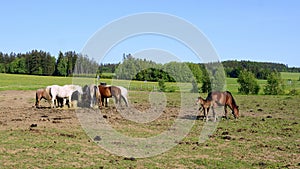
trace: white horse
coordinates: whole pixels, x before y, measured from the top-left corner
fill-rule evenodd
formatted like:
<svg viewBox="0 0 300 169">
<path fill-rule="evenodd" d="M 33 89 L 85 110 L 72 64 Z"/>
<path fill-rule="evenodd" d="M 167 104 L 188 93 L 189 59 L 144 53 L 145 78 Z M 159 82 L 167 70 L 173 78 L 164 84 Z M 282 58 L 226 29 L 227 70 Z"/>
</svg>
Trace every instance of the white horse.
<svg viewBox="0 0 300 169">
<path fill-rule="evenodd" d="M 52 104 L 53 104 L 55 108 L 56 106 L 54 101 L 58 98 L 64 98 L 63 102 L 63 106 L 66 102 L 65 99 L 68 99 L 70 103 L 71 102 L 71 98 L 73 93 L 77 91 L 81 96 L 83 93 L 82 88 L 80 86 L 76 85 L 63 85 L 65 86 L 52 85 L 47 87 L 46 90 L 49 88 L 50 93 L 52 97 Z M 69 106 L 70 108 L 70 105 Z"/>
<path fill-rule="evenodd" d="M 128 107 L 128 98 L 127 100 L 128 95 L 128 91 L 125 87 L 119 86 L 115 86 L 119 88 L 120 88 L 121 92 L 121 96 L 123 99 L 127 107 Z"/>
<path fill-rule="evenodd" d="M 93 84 L 89 85 L 86 85 L 83 87 L 84 95 L 85 96 L 84 101 L 89 103 L 89 105 L 91 108 L 98 103 L 99 105 L 100 103 L 100 98 L 101 100 L 100 93 L 100 92 L 97 85 Z"/>
</svg>

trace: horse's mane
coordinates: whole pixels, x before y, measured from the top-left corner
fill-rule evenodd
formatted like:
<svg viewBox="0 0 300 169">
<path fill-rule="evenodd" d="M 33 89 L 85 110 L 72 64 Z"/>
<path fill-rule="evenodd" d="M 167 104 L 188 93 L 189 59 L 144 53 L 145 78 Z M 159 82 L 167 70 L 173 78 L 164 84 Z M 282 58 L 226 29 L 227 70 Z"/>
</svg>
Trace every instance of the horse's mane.
<svg viewBox="0 0 300 169">
<path fill-rule="evenodd" d="M 230 93 L 232 92 L 226 91 L 226 93 L 230 95 L 232 99 L 232 103 L 236 106 L 237 106 L 236 102 L 232 94 Z"/>
</svg>

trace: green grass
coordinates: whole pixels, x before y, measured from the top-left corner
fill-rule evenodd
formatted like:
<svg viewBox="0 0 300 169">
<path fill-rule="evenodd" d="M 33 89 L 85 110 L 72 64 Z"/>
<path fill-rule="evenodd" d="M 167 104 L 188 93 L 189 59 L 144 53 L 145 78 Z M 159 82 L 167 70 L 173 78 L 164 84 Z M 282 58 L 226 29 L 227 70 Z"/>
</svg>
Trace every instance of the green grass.
<svg viewBox="0 0 300 169">
<path fill-rule="evenodd" d="M 95 144 L 86 134 L 78 122 L 69 123 L 64 121 L 60 123 L 55 124 L 51 121 L 39 121 L 40 115 L 44 114 L 55 117 L 57 116 L 56 111 L 30 108 L 24 108 L 25 111 L 18 117 L 24 120 L 19 122 L 19 127 L 3 125 L 9 121 L 12 126 L 11 119 L 0 119 L 0 164 L 0 168 L 295 168 L 299 167 L 299 144 L 300 118 L 299 107 L 300 96 L 233 95 L 240 107 L 241 118 L 235 121 L 231 115 L 229 120 L 222 120 L 219 122 L 215 132 L 211 134 L 208 140 L 203 143 L 198 143 L 200 133 L 204 124 L 203 120 L 195 120 L 192 128 L 186 137 L 177 145 L 168 151 L 153 157 L 145 158 L 140 158 L 131 160 L 120 156 L 111 154 Z M 113 117 L 110 122 L 111 126 L 123 134 L 133 137 L 149 137 L 168 130 L 176 117 L 176 113 L 169 110 L 178 110 L 180 107 L 180 92 L 173 93 L 165 93 L 167 100 L 167 107 L 168 109 L 163 117 L 149 123 L 143 124 L 133 122 L 120 117 L 115 110 L 105 109 L 101 112 Z M 131 103 L 137 106 L 144 106 L 148 104 L 149 92 L 145 91 L 130 91 L 129 95 Z M 31 129 L 21 124 L 32 121 L 38 124 L 38 127 Z M 59 115 L 68 114 L 70 117 L 74 112 L 66 110 Z M 172 113 L 175 117 L 166 118 L 169 114 L 167 113 Z M 234 79 L 230 79 L 230 84 L 234 85 Z M 131 82 L 137 86 L 141 83 Z M 194 100 L 193 94 L 190 100 Z M 124 80 L 119 83 L 126 83 Z M 36 116 L 29 115 L 39 114 Z"/>
<path fill-rule="evenodd" d="M 300 79 L 300 73 L 296 73 L 286 72 L 281 72 L 281 77 L 284 79 L 288 79 L 286 80 L 290 79 L 294 81 L 296 81 Z"/>
<path fill-rule="evenodd" d="M 56 85 L 75 84 L 83 85 L 88 84 L 97 83 L 96 78 L 86 77 L 66 77 L 44 76 L 24 75 L 8 74 L 4 74 L 0 73 L 0 91 L 7 90 L 35 90 L 39 88 L 43 88 L 49 85 L 58 84 Z M 101 79 L 98 83 L 103 82 L 110 84 L 124 86 L 130 90 L 145 91 L 158 91 L 158 83 L 156 82 L 130 81 L 126 80 L 110 79 Z M 296 93 L 300 93 L 300 83 L 299 79 L 300 73 L 292 73 L 282 72 L 282 77 L 284 81 L 285 87 L 285 94 L 289 94 L 292 89 L 296 90 Z M 167 91 L 182 92 L 189 92 L 192 88 L 192 83 L 174 83 L 166 82 Z M 230 91 L 234 94 L 238 94 L 238 89 L 239 85 L 236 78 L 226 78 L 226 90 Z M 263 89 L 267 82 L 266 80 L 258 80 L 258 84 L 260 85 L 260 90 L 259 94 L 263 94 Z M 198 84 L 198 87 L 201 87 L 201 84 Z"/>
</svg>

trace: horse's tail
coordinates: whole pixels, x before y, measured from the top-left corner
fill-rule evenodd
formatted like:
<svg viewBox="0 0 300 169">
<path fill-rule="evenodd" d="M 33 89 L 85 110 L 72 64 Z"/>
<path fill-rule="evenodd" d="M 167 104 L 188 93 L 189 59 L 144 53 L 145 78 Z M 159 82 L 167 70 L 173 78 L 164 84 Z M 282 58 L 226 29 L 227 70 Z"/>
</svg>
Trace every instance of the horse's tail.
<svg viewBox="0 0 300 169">
<path fill-rule="evenodd" d="M 53 97 L 52 93 L 51 89 L 52 90 L 51 86 L 47 92 L 47 88 L 46 91 L 50 96 L 52 98 Z"/>
<path fill-rule="evenodd" d="M 127 108 L 128 106 L 128 101 L 125 95 L 124 97 L 121 93 L 121 97 L 124 101 L 126 105 Z"/>
</svg>

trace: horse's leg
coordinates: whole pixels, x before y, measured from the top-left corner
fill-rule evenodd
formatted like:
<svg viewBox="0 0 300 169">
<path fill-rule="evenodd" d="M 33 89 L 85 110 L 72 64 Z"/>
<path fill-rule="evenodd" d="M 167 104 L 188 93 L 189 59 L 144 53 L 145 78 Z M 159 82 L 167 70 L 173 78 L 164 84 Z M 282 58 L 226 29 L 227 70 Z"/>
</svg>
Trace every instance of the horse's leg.
<svg viewBox="0 0 300 169">
<path fill-rule="evenodd" d="M 216 116 L 216 112 L 214 108 L 214 106 L 212 107 L 213 113 L 214 122 L 216 122 L 217 117 Z"/>
<path fill-rule="evenodd" d="M 204 114 L 206 122 L 208 122 L 209 118 L 208 115 L 210 108 L 211 107 L 206 107 L 208 108 L 204 108 Z"/>
<path fill-rule="evenodd" d="M 55 102 L 56 98 L 56 95 L 53 95 L 51 101 L 50 107 L 53 108 L 51 107 L 56 108 Z"/>
<path fill-rule="evenodd" d="M 225 118 L 228 119 L 228 117 L 227 106 L 226 105 L 224 106 Z"/>
<path fill-rule="evenodd" d="M 71 95 L 67 98 L 69 99 L 68 104 L 68 108 L 70 108 L 71 100 Z M 73 107 L 74 107 L 74 106 L 73 105 Z"/>
<path fill-rule="evenodd" d="M 38 94 L 36 94 L 36 103 L 35 104 L 36 108 L 39 108 L 40 100 L 38 96 Z"/>
<path fill-rule="evenodd" d="M 208 108 L 203 107 L 203 112 L 204 116 L 203 121 L 205 120 L 208 121 Z"/>
</svg>

